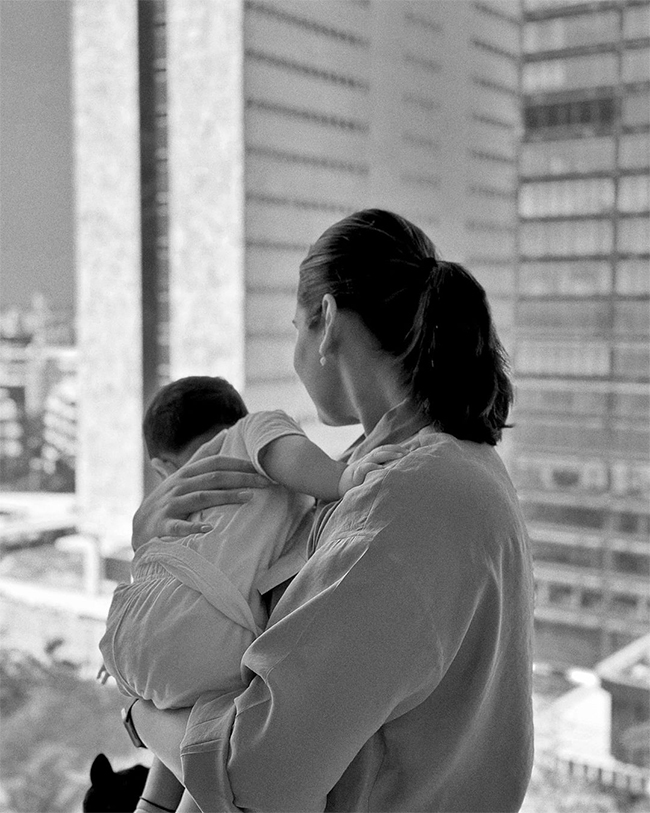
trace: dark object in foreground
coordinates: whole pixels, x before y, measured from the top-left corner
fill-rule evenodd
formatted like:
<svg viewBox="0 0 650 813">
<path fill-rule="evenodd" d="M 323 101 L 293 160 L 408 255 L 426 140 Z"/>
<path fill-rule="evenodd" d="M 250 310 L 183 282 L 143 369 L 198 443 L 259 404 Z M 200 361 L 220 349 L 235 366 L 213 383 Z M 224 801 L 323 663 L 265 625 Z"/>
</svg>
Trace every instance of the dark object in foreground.
<svg viewBox="0 0 650 813">
<path fill-rule="evenodd" d="M 104 754 L 100 752 L 93 762 L 90 769 L 91 786 L 86 793 L 83 802 L 83 813 L 131 813 L 135 810 L 139 798 L 143 791 L 149 770 L 145 765 L 137 764 L 124 770 L 114 771 L 108 759 Z"/>
</svg>

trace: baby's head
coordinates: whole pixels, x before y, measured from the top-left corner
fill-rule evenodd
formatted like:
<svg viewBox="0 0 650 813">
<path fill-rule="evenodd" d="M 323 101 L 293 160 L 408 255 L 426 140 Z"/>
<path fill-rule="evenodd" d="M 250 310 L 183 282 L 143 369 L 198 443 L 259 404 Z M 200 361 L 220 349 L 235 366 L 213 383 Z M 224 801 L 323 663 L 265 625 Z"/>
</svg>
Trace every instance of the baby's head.
<svg viewBox="0 0 650 813">
<path fill-rule="evenodd" d="M 191 376 L 175 381 L 161 388 L 156 394 L 146 410 L 143 422 L 143 430 L 146 447 L 154 469 L 163 478 L 167 477 L 189 460 L 200 446 L 225 428 L 230 427 L 247 414 L 247 409 L 240 395 L 230 383 L 221 377 Z"/>
</svg>

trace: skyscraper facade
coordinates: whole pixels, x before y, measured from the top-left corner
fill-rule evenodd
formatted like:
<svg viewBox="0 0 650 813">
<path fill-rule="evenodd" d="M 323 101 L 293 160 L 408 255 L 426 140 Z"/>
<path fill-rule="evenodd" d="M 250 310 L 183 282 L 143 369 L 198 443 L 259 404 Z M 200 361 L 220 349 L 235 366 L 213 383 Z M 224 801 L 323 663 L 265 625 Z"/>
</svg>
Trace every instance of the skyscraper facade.
<svg viewBox="0 0 650 813">
<path fill-rule="evenodd" d="M 520 237 L 515 312 L 517 398 L 512 466 L 530 523 L 536 561 L 538 658 L 589 666 L 647 630 L 650 617 L 649 303 L 650 285 L 650 181 L 650 4 L 645 0 L 586 2 L 527 0 L 524 5 L 523 50 L 524 138 L 520 154 Z"/>
<path fill-rule="evenodd" d="M 223 375 L 241 388 L 250 408 L 285 408 L 327 444 L 310 402 L 292 369 L 293 317 L 298 266 L 310 243 L 330 224 L 357 209 L 373 205 L 400 211 L 424 228 L 448 258 L 467 263 L 487 287 L 504 340 L 510 343 L 515 251 L 520 23 L 517 4 L 495 0 L 488 2 L 360 0 L 157 0 L 147 23 L 131 0 L 75 1 L 73 19 L 79 345 L 80 349 L 78 490 L 83 530 L 128 542 L 130 518 L 144 491 L 140 417 L 153 385 L 189 374 Z M 160 262 L 150 263 L 140 198 L 145 191 L 160 216 L 153 244 Z M 158 163 L 143 176 L 143 131 Z"/>
</svg>

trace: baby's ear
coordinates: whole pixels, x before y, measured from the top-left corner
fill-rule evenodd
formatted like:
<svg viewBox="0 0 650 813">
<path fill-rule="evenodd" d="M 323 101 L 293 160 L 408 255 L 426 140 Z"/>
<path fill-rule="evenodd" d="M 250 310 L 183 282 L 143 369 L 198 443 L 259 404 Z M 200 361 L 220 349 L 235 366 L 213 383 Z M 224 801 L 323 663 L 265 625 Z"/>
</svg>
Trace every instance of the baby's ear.
<svg viewBox="0 0 650 813">
<path fill-rule="evenodd" d="M 110 785 L 114 773 L 109 760 L 102 752 L 95 757 L 90 769 L 90 779 L 93 787 L 99 788 Z"/>
<path fill-rule="evenodd" d="M 176 471 L 177 467 L 172 462 L 158 458 L 152 458 L 151 463 L 152 467 L 160 477 L 164 480 Z"/>
</svg>

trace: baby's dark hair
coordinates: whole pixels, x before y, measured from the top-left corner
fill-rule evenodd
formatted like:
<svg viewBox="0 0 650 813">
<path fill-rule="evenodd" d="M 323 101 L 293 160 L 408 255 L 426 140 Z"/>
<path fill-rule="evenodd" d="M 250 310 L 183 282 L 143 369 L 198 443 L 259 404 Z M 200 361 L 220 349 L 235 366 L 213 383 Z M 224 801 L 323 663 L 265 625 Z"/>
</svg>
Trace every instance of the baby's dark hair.
<svg viewBox="0 0 650 813">
<path fill-rule="evenodd" d="M 146 447 L 150 458 L 158 457 L 165 452 L 177 453 L 182 451 L 191 441 L 211 430 L 216 434 L 223 429 L 231 426 L 248 413 L 242 398 L 233 386 L 222 377 L 190 376 L 175 381 L 161 388 L 153 398 L 146 411 L 143 421 L 143 430 Z"/>
<path fill-rule="evenodd" d="M 507 356 L 497 336 L 484 290 L 471 273 L 459 264 L 440 260 L 434 244 L 422 230 L 401 216 L 384 210 L 369 209 L 352 214 L 327 229 L 310 249 L 300 268 L 298 302 L 305 309 L 309 326 L 320 324 L 323 295 L 331 293 L 340 309 L 355 312 L 377 339 L 381 349 L 393 356 L 400 365 L 404 382 L 415 402 L 438 429 L 459 438 L 495 445 L 505 427 L 513 396 Z"/>
</svg>

